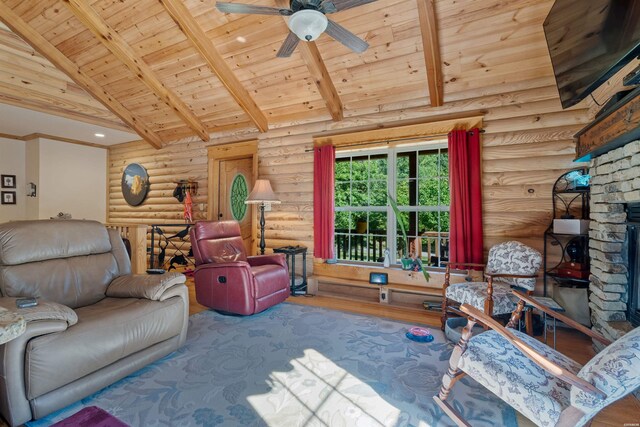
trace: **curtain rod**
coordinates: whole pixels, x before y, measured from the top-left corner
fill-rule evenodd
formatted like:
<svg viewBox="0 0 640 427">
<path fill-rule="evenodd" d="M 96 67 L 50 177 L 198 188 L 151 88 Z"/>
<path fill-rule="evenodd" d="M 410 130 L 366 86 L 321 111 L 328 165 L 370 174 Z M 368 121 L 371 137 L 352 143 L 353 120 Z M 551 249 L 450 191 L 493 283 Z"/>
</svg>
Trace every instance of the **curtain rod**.
<svg viewBox="0 0 640 427">
<path fill-rule="evenodd" d="M 371 145 L 389 143 L 405 141 L 427 141 L 443 137 L 448 136 L 449 133 L 443 133 L 439 134 L 435 134 L 429 135 L 425 137 L 410 137 L 384 140 L 368 142 L 356 143 L 341 145 L 340 144 L 339 148 L 353 147 Z M 310 149 L 306 149 L 305 152 L 313 152 L 315 147 Z M 480 128 L 479 133 L 483 133 L 486 131 Z M 470 133 L 474 131 L 466 131 Z"/>
</svg>

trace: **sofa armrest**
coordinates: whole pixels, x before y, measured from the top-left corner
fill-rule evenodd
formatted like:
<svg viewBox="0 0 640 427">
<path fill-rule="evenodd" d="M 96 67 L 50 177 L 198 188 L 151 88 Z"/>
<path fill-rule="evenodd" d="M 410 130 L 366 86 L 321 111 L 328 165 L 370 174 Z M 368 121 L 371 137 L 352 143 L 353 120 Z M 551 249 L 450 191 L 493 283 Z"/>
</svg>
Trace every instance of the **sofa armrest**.
<svg viewBox="0 0 640 427">
<path fill-rule="evenodd" d="M 68 307 L 55 302 L 38 299 L 38 306 L 23 308 L 17 308 L 16 303 L 17 298 L 13 297 L 2 297 L 0 300 L 0 307 L 16 313 L 22 316 L 27 323 L 35 321 L 46 320 L 61 320 L 66 322 L 69 327 L 77 323 L 78 319 L 75 311 Z"/>
<path fill-rule="evenodd" d="M 30 404 L 26 395 L 25 378 L 25 367 L 26 349 L 30 340 L 36 337 L 65 331 L 69 326 L 67 321 L 59 319 L 52 320 L 48 319 L 34 319 L 27 323 L 25 332 L 20 336 L 0 346 L 0 399 L 0 411 L 9 425 L 21 425 L 31 420 L 32 416 Z"/>
<path fill-rule="evenodd" d="M 141 298 L 158 301 L 163 300 L 162 295 L 169 289 L 176 285 L 183 284 L 186 282 L 186 278 L 183 274 L 174 272 L 170 272 L 160 275 L 128 275 L 120 276 L 113 280 L 106 290 L 106 297 L 123 298 Z"/>
<path fill-rule="evenodd" d="M 249 264 L 253 267 L 267 265 L 279 265 L 283 267 L 283 268 L 287 268 L 286 258 L 285 254 L 281 253 L 277 253 L 275 254 L 263 255 L 255 256 L 251 256 L 247 258 Z"/>
</svg>

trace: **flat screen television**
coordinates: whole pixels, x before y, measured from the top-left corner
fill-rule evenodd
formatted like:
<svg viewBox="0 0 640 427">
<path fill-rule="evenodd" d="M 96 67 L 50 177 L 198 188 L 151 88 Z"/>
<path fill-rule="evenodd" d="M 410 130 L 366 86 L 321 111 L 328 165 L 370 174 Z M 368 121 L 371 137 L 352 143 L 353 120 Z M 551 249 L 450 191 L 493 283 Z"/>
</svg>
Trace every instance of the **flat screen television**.
<svg viewBox="0 0 640 427">
<path fill-rule="evenodd" d="M 640 54 L 640 0 L 556 0 L 544 23 L 544 30 L 554 70 L 555 77 L 563 109 L 573 106 L 586 97 L 623 67 Z"/>
</svg>

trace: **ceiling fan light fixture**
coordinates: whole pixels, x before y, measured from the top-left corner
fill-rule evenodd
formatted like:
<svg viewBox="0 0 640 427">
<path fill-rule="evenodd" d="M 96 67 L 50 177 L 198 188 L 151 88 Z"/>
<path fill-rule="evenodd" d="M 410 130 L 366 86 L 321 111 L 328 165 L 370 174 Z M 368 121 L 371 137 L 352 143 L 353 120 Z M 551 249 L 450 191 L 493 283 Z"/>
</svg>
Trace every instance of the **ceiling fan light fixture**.
<svg viewBox="0 0 640 427">
<path fill-rule="evenodd" d="M 314 41 L 326 30 L 328 23 L 328 18 L 322 13 L 315 10 L 306 9 L 304 10 L 300 10 L 291 15 L 288 22 L 289 29 L 299 38 L 304 41 Z"/>
</svg>

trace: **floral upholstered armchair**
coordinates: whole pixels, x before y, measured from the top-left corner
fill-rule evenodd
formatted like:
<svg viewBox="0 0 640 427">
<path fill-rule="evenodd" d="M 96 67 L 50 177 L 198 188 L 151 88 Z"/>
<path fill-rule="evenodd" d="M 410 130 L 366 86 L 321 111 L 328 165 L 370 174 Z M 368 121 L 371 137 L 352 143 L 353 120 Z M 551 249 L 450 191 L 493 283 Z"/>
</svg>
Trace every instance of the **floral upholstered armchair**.
<svg viewBox="0 0 640 427">
<path fill-rule="evenodd" d="M 465 304 L 460 309 L 469 316 L 469 322 L 452 354 L 448 371 L 443 377 L 441 390 L 434 400 L 449 417 L 460 426 L 467 425 L 460 414 L 446 401 L 454 383 L 466 374 L 539 426 L 582 426 L 588 423 L 601 409 L 633 392 L 640 387 L 640 328 L 636 328 L 613 343 L 599 334 L 564 316 L 538 304 L 535 300 L 521 293 L 516 293 L 520 300 L 506 328 L 474 307 Z M 583 366 L 528 335 L 512 328 L 518 321 L 525 304 L 534 307 L 601 342 L 608 346 Z M 492 329 L 472 337 L 472 328 L 477 320 Z"/>
<path fill-rule="evenodd" d="M 511 294 L 512 288 L 517 287 L 532 293 L 535 287 L 537 274 L 543 261 L 539 252 L 517 241 L 510 241 L 495 245 L 490 249 L 487 264 L 451 262 L 447 264 L 443 289 L 442 316 L 442 327 L 444 331 L 449 312 L 460 314 L 457 305 L 467 304 L 483 311 L 489 316 L 508 314 L 515 310 L 517 300 Z M 484 275 L 487 282 L 466 282 L 450 284 L 450 271 L 452 267 L 457 268 L 464 267 L 471 268 L 485 267 Z M 527 322 L 528 327 L 531 322 Z"/>
</svg>

